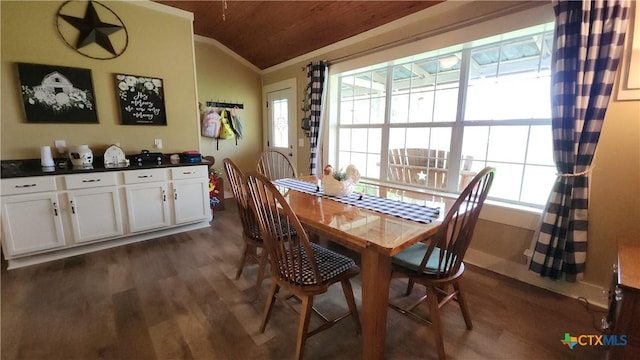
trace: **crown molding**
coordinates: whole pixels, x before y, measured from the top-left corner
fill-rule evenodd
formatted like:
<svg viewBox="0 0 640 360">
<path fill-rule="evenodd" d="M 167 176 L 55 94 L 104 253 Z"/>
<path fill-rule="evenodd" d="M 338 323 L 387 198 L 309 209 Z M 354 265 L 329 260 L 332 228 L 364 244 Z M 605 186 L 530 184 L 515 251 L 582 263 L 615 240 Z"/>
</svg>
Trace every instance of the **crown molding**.
<svg viewBox="0 0 640 360">
<path fill-rule="evenodd" d="M 244 58 L 239 55 L 218 41 L 210 38 L 199 35 L 194 35 L 194 41 L 203 43 L 217 47 L 225 53 L 229 55 L 242 64 L 257 73 L 261 75 L 261 70 L 257 67 Z"/>
<path fill-rule="evenodd" d="M 118 1 L 123 2 L 147 8 L 148 9 L 160 12 L 185 18 L 192 21 L 194 20 L 194 14 L 191 12 L 169 6 L 149 0 L 115 0 Z"/>
</svg>

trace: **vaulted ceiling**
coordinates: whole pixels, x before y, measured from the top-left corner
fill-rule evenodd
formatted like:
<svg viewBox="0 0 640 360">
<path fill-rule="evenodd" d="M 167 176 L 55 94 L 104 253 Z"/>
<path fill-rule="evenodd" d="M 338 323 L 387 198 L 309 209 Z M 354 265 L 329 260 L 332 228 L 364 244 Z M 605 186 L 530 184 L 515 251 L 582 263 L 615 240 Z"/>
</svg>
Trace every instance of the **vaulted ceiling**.
<svg viewBox="0 0 640 360">
<path fill-rule="evenodd" d="M 233 1 L 229 0 L 215 1 L 162 1 L 157 2 L 194 13 L 194 33 L 218 41 L 260 69 L 265 69 L 358 34 L 435 5 L 442 1 Z"/>
</svg>

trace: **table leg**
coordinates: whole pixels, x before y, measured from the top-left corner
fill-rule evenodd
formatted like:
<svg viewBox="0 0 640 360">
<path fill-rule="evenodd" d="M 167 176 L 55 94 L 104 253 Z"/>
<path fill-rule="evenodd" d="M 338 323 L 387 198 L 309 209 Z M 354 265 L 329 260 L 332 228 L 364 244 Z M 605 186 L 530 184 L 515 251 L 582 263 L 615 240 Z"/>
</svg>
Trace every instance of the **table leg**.
<svg viewBox="0 0 640 360">
<path fill-rule="evenodd" d="M 361 252 L 362 258 L 361 274 L 362 288 L 362 315 L 363 359 L 371 360 L 378 359 L 384 359 L 385 341 L 388 305 L 389 287 L 391 275 L 391 266 L 389 257 L 370 248 L 366 248 Z"/>
</svg>

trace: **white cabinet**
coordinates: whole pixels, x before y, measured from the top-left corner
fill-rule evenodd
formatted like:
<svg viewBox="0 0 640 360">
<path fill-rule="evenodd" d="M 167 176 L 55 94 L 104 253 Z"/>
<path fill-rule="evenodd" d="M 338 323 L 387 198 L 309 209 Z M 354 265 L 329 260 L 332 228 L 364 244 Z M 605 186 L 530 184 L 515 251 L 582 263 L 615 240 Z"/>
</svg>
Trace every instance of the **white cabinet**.
<svg viewBox="0 0 640 360">
<path fill-rule="evenodd" d="M 96 173 L 94 174 L 82 174 L 65 176 L 65 183 L 68 190 L 67 195 L 69 213 L 73 230 L 74 243 L 79 243 L 114 237 L 123 235 L 122 215 L 119 201 L 116 173 Z"/>
<path fill-rule="evenodd" d="M 210 214 L 208 192 L 208 170 L 206 166 L 190 166 L 170 168 L 171 180 L 170 184 L 167 175 L 167 169 L 155 169 L 128 171 L 124 173 L 124 179 L 130 232 L 136 232 L 154 230 L 171 225 L 178 225 L 207 219 Z"/>
<path fill-rule="evenodd" d="M 209 191 L 208 170 L 206 166 L 197 166 L 199 167 L 179 168 L 172 168 L 172 188 L 175 217 L 175 224 L 180 224 L 202 220 L 208 218 L 211 212 L 209 201 Z"/>
<path fill-rule="evenodd" d="M 171 224 L 169 212 L 168 197 L 166 178 L 166 169 L 150 169 L 148 170 L 140 170 L 128 171 L 124 173 L 125 188 L 129 226 L 130 232 L 136 232 L 152 230 L 168 226 Z"/>
<path fill-rule="evenodd" d="M 18 267 L 153 238 L 159 236 L 207 226 L 211 215 L 208 194 L 208 165 L 188 165 L 184 166 L 87 172 L 72 174 L 43 174 L 39 176 L 2 179 L 1 184 L 0 208 L 2 221 L 2 247 L 10 268 Z"/>
<path fill-rule="evenodd" d="M 28 177 L 16 179 L 7 179 L 2 181 L 2 239 L 5 257 L 9 257 L 41 251 L 59 248 L 65 246 L 62 216 L 59 202 L 53 177 Z"/>
</svg>

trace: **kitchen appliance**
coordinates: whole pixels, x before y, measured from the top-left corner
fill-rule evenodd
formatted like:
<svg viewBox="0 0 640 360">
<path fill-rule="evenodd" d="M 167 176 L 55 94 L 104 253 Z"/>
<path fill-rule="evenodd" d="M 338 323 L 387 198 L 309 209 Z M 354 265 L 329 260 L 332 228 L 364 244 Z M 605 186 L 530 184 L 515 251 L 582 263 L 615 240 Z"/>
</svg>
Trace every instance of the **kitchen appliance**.
<svg viewBox="0 0 640 360">
<path fill-rule="evenodd" d="M 93 154 L 90 148 L 86 145 L 80 145 L 78 146 L 71 146 L 69 152 L 69 157 L 72 164 L 76 168 L 91 168 L 93 163 Z"/>
<path fill-rule="evenodd" d="M 51 148 L 50 146 L 43 146 L 40 148 L 41 158 L 41 166 L 44 167 L 54 167 L 55 165 L 54 161 L 52 157 Z"/>
<path fill-rule="evenodd" d="M 152 153 L 147 150 L 142 150 L 140 154 L 134 155 L 133 159 L 133 163 L 138 166 L 141 166 L 145 164 L 151 164 L 162 165 L 163 155 L 164 154 L 157 152 Z"/>
</svg>

